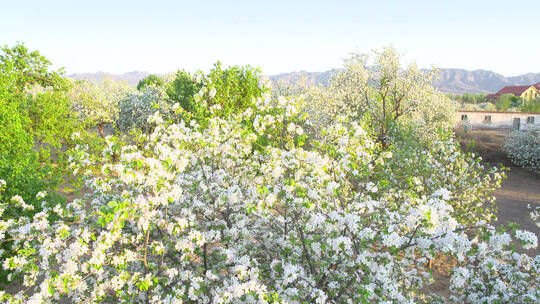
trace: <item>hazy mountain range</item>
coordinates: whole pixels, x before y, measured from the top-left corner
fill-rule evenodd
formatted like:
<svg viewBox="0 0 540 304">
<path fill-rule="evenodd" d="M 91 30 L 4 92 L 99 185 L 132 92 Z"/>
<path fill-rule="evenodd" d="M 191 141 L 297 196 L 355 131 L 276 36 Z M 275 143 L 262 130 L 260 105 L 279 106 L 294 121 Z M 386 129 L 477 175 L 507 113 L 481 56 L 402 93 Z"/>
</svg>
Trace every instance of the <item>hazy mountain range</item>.
<svg viewBox="0 0 540 304">
<path fill-rule="evenodd" d="M 68 75 L 67 76 L 76 80 L 87 80 L 91 82 L 98 82 L 107 76 L 110 77 L 116 81 L 126 81 L 129 85 L 133 86 L 137 86 L 138 82 L 142 79 L 146 77 L 152 73 L 141 71 L 132 71 L 134 72 L 129 72 L 121 74 L 112 74 L 104 72 L 88 73 L 79 73 Z"/>
<path fill-rule="evenodd" d="M 540 82 L 540 73 L 531 73 L 510 77 L 506 77 L 502 75 L 491 71 L 481 70 L 470 71 L 462 69 L 441 69 L 440 77 L 432 84 L 441 91 L 449 93 L 493 93 L 505 86 L 518 85 L 528 85 Z M 330 79 L 340 70 L 334 69 L 323 72 L 309 72 L 303 71 L 278 74 L 267 76 L 274 82 L 282 82 L 290 84 L 294 84 L 300 81 L 305 81 L 310 85 L 328 85 Z M 136 86 L 139 81 L 151 73 L 148 72 L 135 71 L 121 74 L 109 74 L 104 72 L 90 73 L 83 73 L 68 75 L 68 77 L 79 80 L 85 79 L 91 81 L 98 81 L 107 75 L 118 81 L 127 81 L 131 86 Z"/>
</svg>

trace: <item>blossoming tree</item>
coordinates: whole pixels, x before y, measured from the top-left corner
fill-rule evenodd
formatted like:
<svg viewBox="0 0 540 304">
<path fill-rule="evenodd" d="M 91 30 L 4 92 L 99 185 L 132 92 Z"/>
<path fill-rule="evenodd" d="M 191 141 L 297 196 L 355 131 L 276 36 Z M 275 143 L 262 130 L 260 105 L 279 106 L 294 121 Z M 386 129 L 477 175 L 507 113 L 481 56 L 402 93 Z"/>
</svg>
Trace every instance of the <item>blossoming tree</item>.
<svg viewBox="0 0 540 304">
<path fill-rule="evenodd" d="M 456 105 L 443 94 L 438 92 L 430 84 L 436 74 L 436 70 L 423 71 L 418 68 L 416 64 L 412 63 L 407 66 L 402 65 L 402 56 L 393 48 L 389 47 L 379 51 L 375 51 L 369 54 L 353 54 L 344 61 L 344 69 L 337 73 L 332 79 L 329 87 L 311 88 L 305 92 L 310 102 L 309 111 L 316 120 L 318 126 L 324 125 L 335 120 L 337 116 L 346 116 L 356 120 L 361 119 L 368 121 L 371 129 L 375 132 L 379 142 L 388 145 L 393 129 L 396 125 L 415 126 L 415 131 L 421 135 L 420 139 L 424 141 L 430 141 L 438 137 L 437 130 L 452 127 Z"/>
<path fill-rule="evenodd" d="M 451 204 L 463 195 L 449 184 L 461 183 L 459 169 L 452 180 L 442 179 L 421 195 L 384 185 L 372 172 L 378 166 L 380 171 L 392 156 L 357 122 L 331 124 L 323 137 L 303 149 L 296 139 L 304 135 L 301 125 L 305 117 L 301 100 L 273 100 L 267 95 L 258 99 L 255 107 L 225 118 L 216 115 L 210 118 L 207 127 L 201 128 L 194 123 L 166 124 L 158 114 L 149 119 L 156 126 L 143 147 L 122 146 L 117 162 L 110 158 L 117 146 L 111 140 L 101 159 L 110 159 L 96 175 L 92 170 L 92 161 L 82 148 L 73 154 L 73 166 L 87 175 L 87 186 L 93 190 L 85 199 L 72 201 L 66 209 L 54 208 L 29 217 L 0 222 L 2 236 L 12 242 L 18 253 L 3 260 L 3 267 L 22 279 L 26 288 L 15 294 L 1 293 L 3 301 L 14 303 L 51 303 L 65 297 L 75 302 L 186 303 L 421 303 L 450 300 L 457 302 L 498 302 L 535 303 L 540 297 L 538 282 L 540 259 L 517 253 L 511 246 L 512 236 L 522 241 L 525 248 L 537 247 L 535 234 L 519 230 L 509 233 L 498 231 L 485 221 L 466 222 Z M 456 260 L 448 296 L 433 294 L 425 289 L 432 281 L 429 260 L 444 254 Z M 280 139 L 263 146 L 255 145 L 262 134 L 270 132 Z M 25 208 L 24 200 L 5 198 L 0 212 L 13 203 Z M 393 176 L 395 168 L 388 166 L 387 176 Z M 53 213 L 61 218 L 51 223 L 50 217 Z M 426 160 L 431 161 L 432 153 L 426 152 Z"/>
<path fill-rule="evenodd" d="M 115 122 L 119 111 L 118 104 L 128 93 L 136 91 L 129 87 L 127 83 L 117 82 L 111 78 L 107 77 L 98 83 L 92 83 L 88 81 L 76 81 L 70 91 L 70 97 L 74 103 L 74 109 L 80 114 L 82 119 L 90 126 L 97 126 L 99 134 L 103 139 L 105 137 L 104 128 L 106 124 Z"/>
</svg>

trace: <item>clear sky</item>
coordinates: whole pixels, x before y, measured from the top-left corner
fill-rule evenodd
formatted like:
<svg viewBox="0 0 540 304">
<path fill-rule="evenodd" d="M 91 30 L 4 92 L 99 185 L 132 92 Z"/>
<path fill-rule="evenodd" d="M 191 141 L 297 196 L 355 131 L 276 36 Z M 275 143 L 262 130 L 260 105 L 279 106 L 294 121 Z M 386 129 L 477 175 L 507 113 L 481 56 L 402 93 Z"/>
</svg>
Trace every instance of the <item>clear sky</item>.
<svg viewBox="0 0 540 304">
<path fill-rule="evenodd" d="M 26 0 L 5 0 L 0 6 L 0 45 L 12 45 L 18 41 L 23 42 L 31 49 L 37 49 L 57 66 L 65 67 L 68 73 L 103 71 L 117 73 L 139 70 L 159 73 L 172 72 L 180 68 L 191 70 L 201 69 L 206 70 L 218 59 L 228 66 L 236 64 L 260 66 L 266 75 L 300 70 L 321 71 L 342 66 L 342 59 L 352 52 L 364 52 L 390 45 L 405 53 L 407 60 L 414 60 L 422 67 L 433 65 L 443 68 L 487 69 L 509 76 L 531 72 L 540 73 L 540 0 L 509 0 L 391 1 L 387 0 L 355 1 L 280 1 L 172 1 L 152 0 L 142 1 L 88 0 L 84 1 Z"/>
</svg>

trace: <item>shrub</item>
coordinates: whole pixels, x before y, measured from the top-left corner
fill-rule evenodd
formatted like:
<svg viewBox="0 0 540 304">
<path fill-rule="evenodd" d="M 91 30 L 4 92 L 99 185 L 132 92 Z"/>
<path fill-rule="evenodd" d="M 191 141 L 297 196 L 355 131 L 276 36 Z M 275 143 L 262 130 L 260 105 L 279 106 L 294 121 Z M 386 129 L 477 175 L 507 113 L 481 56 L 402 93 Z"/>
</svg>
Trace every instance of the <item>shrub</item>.
<svg viewBox="0 0 540 304">
<path fill-rule="evenodd" d="M 504 145 L 504 148 L 511 161 L 516 164 L 537 173 L 540 173 L 540 127 L 534 126 L 535 127 L 530 127 L 526 130 L 518 130 L 510 133 Z"/>
<path fill-rule="evenodd" d="M 166 100 L 166 95 L 164 91 L 161 87 L 151 86 L 147 86 L 139 91 L 127 94 L 119 103 L 119 112 L 116 124 L 119 130 L 123 132 L 127 132 L 132 129 L 138 129 L 145 133 L 150 133 L 151 129 L 151 125 L 148 121 L 148 118 L 157 111 L 161 111 L 163 114 L 167 114 L 172 108 Z"/>
<path fill-rule="evenodd" d="M 523 112 L 529 112 L 540 113 L 540 97 L 535 99 L 523 101 L 519 109 Z"/>
</svg>

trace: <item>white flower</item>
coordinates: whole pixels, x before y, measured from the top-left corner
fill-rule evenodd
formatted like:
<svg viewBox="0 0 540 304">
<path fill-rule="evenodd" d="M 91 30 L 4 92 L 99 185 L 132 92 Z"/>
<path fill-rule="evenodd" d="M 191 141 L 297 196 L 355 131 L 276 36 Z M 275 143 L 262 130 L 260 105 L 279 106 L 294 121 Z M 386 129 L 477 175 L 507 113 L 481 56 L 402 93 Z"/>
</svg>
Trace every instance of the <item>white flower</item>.
<svg viewBox="0 0 540 304">
<path fill-rule="evenodd" d="M 366 189 L 370 192 L 377 192 L 378 190 L 377 186 L 372 182 L 368 182 L 366 185 Z"/>
<path fill-rule="evenodd" d="M 449 191 L 446 189 L 442 188 L 433 193 L 433 196 L 440 197 L 444 200 L 446 201 L 450 199 L 450 191 Z"/>
<path fill-rule="evenodd" d="M 217 92 L 215 88 L 213 87 L 212 87 L 209 92 L 209 98 L 214 98 L 214 96 L 215 96 Z"/>
<path fill-rule="evenodd" d="M 459 289 L 465 287 L 465 285 L 470 276 L 470 274 L 469 270 L 463 267 L 458 267 L 453 270 L 453 273 L 451 279 L 452 288 L 457 289 Z"/>
<path fill-rule="evenodd" d="M 23 199 L 20 195 L 16 195 L 12 197 L 11 200 L 19 205 L 24 205 L 25 203 Z"/>
<path fill-rule="evenodd" d="M 36 198 L 38 199 L 42 199 L 46 197 L 47 193 L 46 191 L 40 191 L 36 194 Z"/>
<path fill-rule="evenodd" d="M 300 270 L 299 266 L 291 264 L 290 265 L 289 263 L 284 265 L 283 270 L 284 268 L 283 279 L 284 280 L 283 284 L 286 285 L 295 281 L 297 278 L 299 274 Z"/>
<path fill-rule="evenodd" d="M 79 132 L 75 132 L 71 135 L 71 139 L 74 140 L 81 139 L 81 136 Z"/>
<path fill-rule="evenodd" d="M 532 249 L 537 247 L 538 245 L 538 241 L 537 236 L 533 233 L 528 231 L 520 230 L 516 230 L 515 234 L 518 239 L 525 243 L 523 246 L 524 249 Z"/>
<path fill-rule="evenodd" d="M 34 210 L 34 206 L 30 205 L 27 205 L 24 201 L 22 197 L 18 195 L 16 195 L 11 198 L 12 202 L 13 202 L 18 206 L 26 210 Z"/>
<path fill-rule="evenodd" d="M 398 247 L 402 245 L 403 243 L 403 238 L 399 236 L 396 232 L 391 232 L 393 233 L 383 235 L 383 244 L 388 247 L 392 247 L 393 246 Z"/>
<path fill-rule="evenodd" d="M 289 123 L 287 126 L 287 130 L 289 133 L 293 133 L 294 132 L 296 127 L 294 123 Z"/>
<path fill-rule="evenodd" d="M 334 181 L 330 181 L 327 185 L 326 189 L 328 194 L 334 195 L 332 194 L 334 194 L 334 190 L 338 188 L 339 186 L 339 184 Z"/>
</svg>

